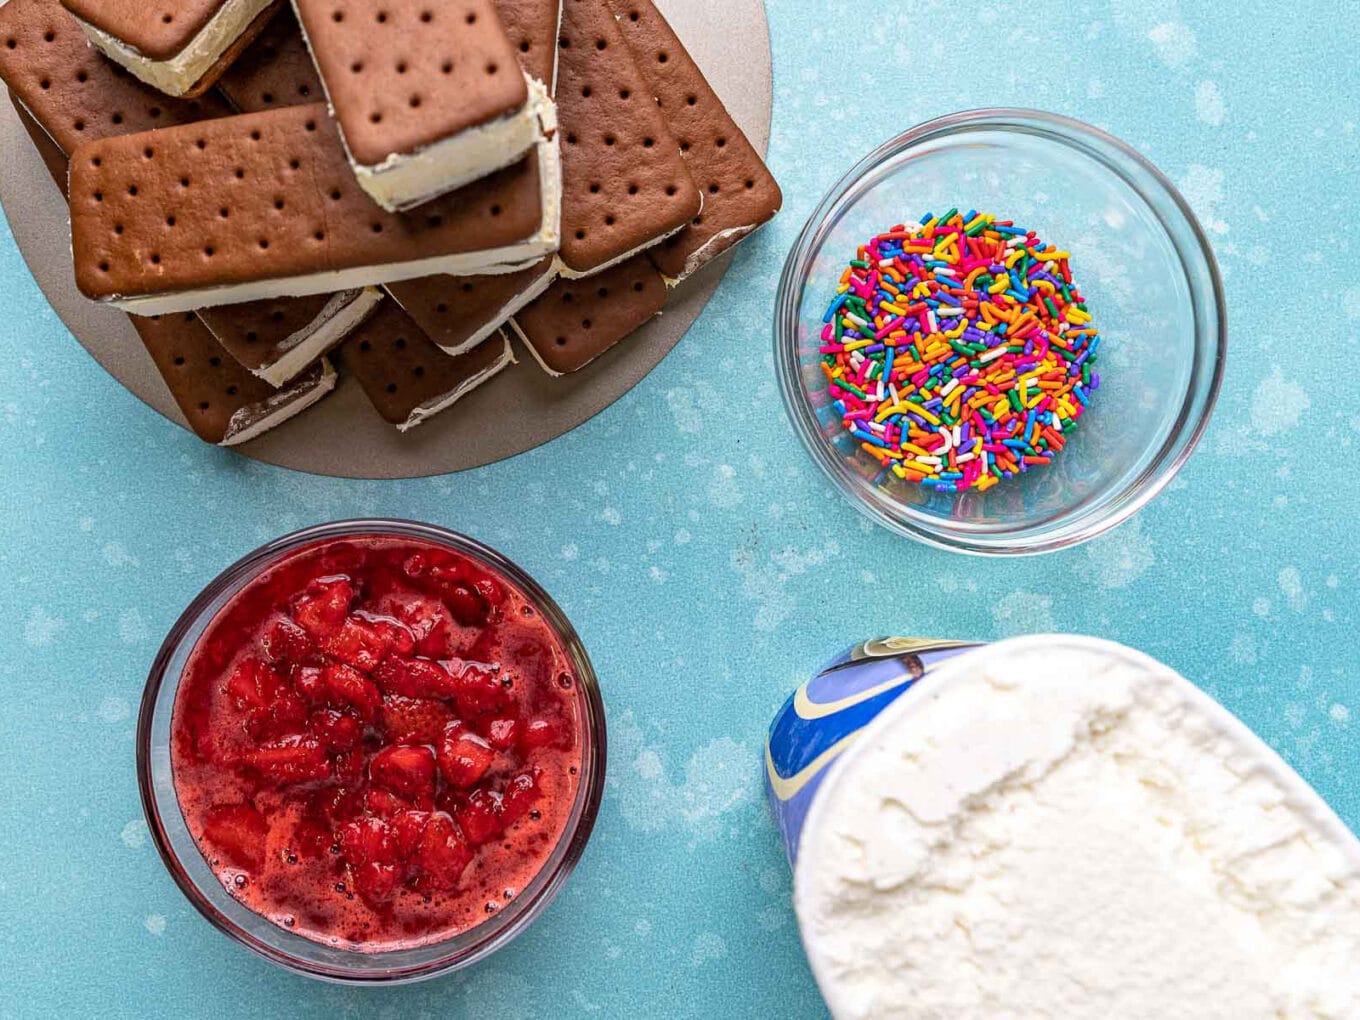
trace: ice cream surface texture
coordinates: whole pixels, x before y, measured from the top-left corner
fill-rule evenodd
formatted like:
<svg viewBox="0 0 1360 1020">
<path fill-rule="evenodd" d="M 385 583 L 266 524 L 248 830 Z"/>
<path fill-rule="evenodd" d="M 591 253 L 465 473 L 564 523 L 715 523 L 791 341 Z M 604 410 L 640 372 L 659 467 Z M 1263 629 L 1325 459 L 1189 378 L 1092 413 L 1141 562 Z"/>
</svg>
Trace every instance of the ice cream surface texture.
<svg viewBox="0 0 1360 1020">
<path fill-rule="evenodd" d="M 1034 1018 L 1192 1016 L 1199 1018 L 1360 1017 L 1360 844 L 1312 790 L 1241 723 L 1170 668 L 1119 645 L 1084 638 L 1041 636 L 993 644 L 941 666 L 883 713 L 830 773 L 803 830 L 794 897 L 812 966 L 833 1013 L 840 1018 Z"/>
</svg>

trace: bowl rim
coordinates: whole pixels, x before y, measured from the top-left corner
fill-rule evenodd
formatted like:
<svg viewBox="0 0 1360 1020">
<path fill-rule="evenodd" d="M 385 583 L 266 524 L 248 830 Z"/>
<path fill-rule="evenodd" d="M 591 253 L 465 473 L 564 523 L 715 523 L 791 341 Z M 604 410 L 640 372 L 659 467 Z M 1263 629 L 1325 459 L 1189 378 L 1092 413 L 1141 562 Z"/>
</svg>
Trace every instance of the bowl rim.
<svg viewBox="0 0 1360 1020">
<path fill-rule="evenodd" d="M 159 856 L 182 893 L 213 927 L 252 952 L 289 971 L 331 983 L 356 985 L 401 984 L 429 979 L 475 963 L 522 934 L 551 904 L 582 856 L 594 828 L 604 792 L 607 757 L 606 716 L 598 676 L 574 627 L 552 597 L 524 570 L 496 550 L 468 536 L 436 525 L 396 518 L 355 518 L 314 525 L 277 537 L 235 561 L 204 586 L 172 625 L 151 666 L 140 705 L 136 735 L 136 770 L 143 811 Z M 240 903 L 216 883 L 206 890 L 185 865 L 167 830 L 164 815 L 172 810 L 194 853 L 202 854 L 188 830 L 174 792 L 168 743 L 152 747 L 153 726 L 167 715 L 172 728 L 175 697 L 184 674 L 170 669 L 190 654 L 212 620 L 235 594 L 268 568 L 307 546 L 364 536 L 388 536 L 421 540 L 450 548 L 496 570 L 524 594 L 554 630 L 572 664 L 580 694 L 583 741 L 580 784 L 563 832 L 539 872 L 508 906 L 492 918 L 447 939 L 421 946 L 370 953 L 328 946 L 286 930 Z M 358 969 L 311 959 L 289 949 L 305 951 L 308 945 L 341 960 L 390 960 L 390 968 Z M 223 896 L 259 922 L 268 939 L 242 927 L 215 904 Z M 170 786 L 169 805 L 158 799 L 157 782 L 161 767 L 156 752 L 162 751 Z M 447 949 L 435 959 L 431 950 Z"/>
<path fill-rule="evenodd" d="M 1220 393 L 1227 360 L 1227 308 L 1221 273 L 1210 241 L 1186 200 L 1165 174 L 1129 144 L 1102 129 L 1067 116 L 1030 108 L 988 107 L 952 113 L 919 124 L 886 141 L 859 160 L 828 189 L 803 226 L 787 256 L 777 287 L 773 331 L 775 369 L 786 412 L 803 446 L 815 464 L 856 509 L 887 529 L 938 549 L 980 556 L 1024 556 L 1069 548 L 1099 536 L 1128 520 L 1160 493 L 1184 466 L 1206 432 Z M 803 391 L 796 353 L 800 304 L 813 251 L 821 246 L 831 213 L 863 179 L 891 158 L 927 142 L 980 129 L 1019 131 L 1071 146 L 1103 165 L 1142 197 L 1145 191 L 1117 165 L 1093 152 L 1095 146 L 1107 147 L 1147 175 L 1184 220 L 1194 244 L 1187 249 L 1199 255 L 1209 279 L 1217 328 L 1212 344 L 1213 362 L 1198 414 L 1190 407 L 1203 383 L 1203 370 L 1195 360 L 1176 420 L 1149 465 L 1126 483 L 1122 493 L 1101 513 L 1030 535 L 1025 527 L 981 534 L 950 528 L 949 523 L 914 512 L 908 505 L 885 498 L 875 499 L 855 487 L 842 457 L 829 449 Z M 1148 203 L 1184 268 L 1186 257 L 1156 205 Z M 1192 315 L 1200 319 L 1195 292 L 1191 286 Z M 1194 332 L 1196 349 L 1206 346 L 1198 328 Z"/>
</svg>

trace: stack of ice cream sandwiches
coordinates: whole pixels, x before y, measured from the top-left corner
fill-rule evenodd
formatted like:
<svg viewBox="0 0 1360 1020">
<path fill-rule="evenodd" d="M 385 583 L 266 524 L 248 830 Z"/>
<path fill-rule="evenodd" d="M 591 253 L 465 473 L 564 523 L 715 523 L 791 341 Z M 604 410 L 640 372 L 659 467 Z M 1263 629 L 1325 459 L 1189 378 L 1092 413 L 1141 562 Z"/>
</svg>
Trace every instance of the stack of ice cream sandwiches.
<svg viewBox="0 0 1360 1020">
<path fill-rule="evenodd" d="M 772 217 L 782 204 L 779 186 L 651 0 L 262 0 L 11 0 L 0 8 L 0 72 L 22 121 L 69 204 L 75 279 L 84 296 L 126 311 L 183 413 L 201 439 L 226 446 L 244 442 L 303 411 L 335 387 L 334 352 L 383 418 L 403 431 L 417 425 L 514 363 L 512 334 L 551 376 L 580 370 L 662 310 L 670 290 Z"/>
</svg>

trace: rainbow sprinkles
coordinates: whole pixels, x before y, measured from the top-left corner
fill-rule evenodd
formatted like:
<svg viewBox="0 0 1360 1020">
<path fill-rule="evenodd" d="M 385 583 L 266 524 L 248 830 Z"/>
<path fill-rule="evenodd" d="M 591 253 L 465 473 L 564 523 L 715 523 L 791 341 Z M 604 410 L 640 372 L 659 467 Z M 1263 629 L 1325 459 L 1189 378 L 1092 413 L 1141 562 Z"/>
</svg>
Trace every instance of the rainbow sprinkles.
<svg viewBox="0 0 1360 1020">
<path fill-rule="evenodd" d="M 860 441 L 861 448 L 902 479 L 945 492 L 983 490 L 1051 461 L 1063 448 L 1101 380 L 1094 368 L 1100 338 L 1070 271 L 1069 253 L 1044 243 L 1035 233 L 987 213 L 951 211 L 938 218 L 928 213 L 917 224 L 896 226 L 863 245 L 846 269 L 824 317 L 820 351 L 830 397 L 846 431 Z"/>
</svg>

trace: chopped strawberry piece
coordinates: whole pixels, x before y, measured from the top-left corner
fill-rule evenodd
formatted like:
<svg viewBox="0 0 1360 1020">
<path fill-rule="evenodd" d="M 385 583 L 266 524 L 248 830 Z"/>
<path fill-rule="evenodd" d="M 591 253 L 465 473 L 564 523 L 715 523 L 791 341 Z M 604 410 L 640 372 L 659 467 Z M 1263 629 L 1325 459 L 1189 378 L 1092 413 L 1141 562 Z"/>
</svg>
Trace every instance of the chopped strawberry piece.
<svg viewBox="0 0 1360 1020">
<path fill-rule="evenodd" d="M 386 643 L 386 647 L 389 652 L 398 656 L 409 657 L 415 654 L 415 636 L 406 625 L 398 621 L 384 617 L 362 613 L 360 614 Z"/>
<path fill-rule="evenodd" d="M 340 828 L 339 840 L 343 856 L 352 864 L 358 864 L 371 862 L 391 864 L 397 860 L 396 844 L 389 824 L 384 819 L 373 817 L 361 817 L 346 823 Z"/>
<path fill-rule="evenodd" d="M 348 752 L 358 745 L 363 735 L 363 726 L 359 719 L 350 713 L 327 708 L 313 712 L 308 721 L 310 730 L 329 752 Z"/>
<path fill-rule="evenodd" d="M 384 692 L 411 698 L 426 698 L 451 697 L 455 691 L 455 682 L 446 669 L 431 660 L 407 658 L 390 655 L 381 662 L 374 674 L 374 679 Z"/>
<path fill-rule="evenodd" d="M 399 857 L 403 859 L 408 858 L 415 852 L 431 816 L 429 812 L 416 810 L 407 810 L 396 813 L 390 820 L 390 826 Z"/>
<path fill-rule="evenodd" d="M 412 799 L 433 797 L 435 784 L 435 755 L 429 747 L 398 745 L 385 747 L 374 756 L 369 765 L 369 775 L 373 782 L 403 797 Z"/>
<path fill-rule="evenodd" d="M 464 729 L 459 724 L 452 724 L 446 731 L 438 753 L 438 765 L 441 774 L 450 785 L 460 788 L 469 788 L 484 776 L 494 761 L 496 752 L 482 737 Z"/>
<path fill-rule="evenodd" d="M 400 876 L 398 868 L 395 864 L 384 864 L 373 862 L 366 862 L 353 867 L 353 882 L 355 890 L 365 902 L 374 907 L 380 907 L 389 901 L 395 892 Z"/>
<path fill-rule="evenodd" d="M 313 643 L 306 631 L 293 620 L 280 614 L 270 625 L 261 642 L 265 655 L 272 663 L 298 662 L 310 656 L 314 649 Z"/>
<path fill-rule="evenodd" d="M 502 586 L 493 579 L 484 575 L 475 579 L 472 583 L 472 587 L 491 608 L 499 608 L 504 600 L 504 592 Z"/>
<path fill-rule="evenodd" d="M 542 796 L 536 773 L 532 771 L 525 771 L 513 777 L 502 794 L 501 809 L 501 822 L 507 828 L 530 811 L 532 807 Z"/>
<path fill-rule="evenodd" d="M 471 846 L 479 846 L 499 836 L 504 830 L 501 815 L 501 804 L 499 795 L 483 788 L 473 792 L 466 801 L 459 805 L 455 813 L 459 826 Z"/>
<path fill-rule="evenodd" d="M 436 599 L 417 595 L 405 594 L 393 597 L 384 603 L 386 610 L 408 628 L 415 641 L 415 654 L 432 659 L 442 659 L 454 654 L 455 623 L 447 607 Z"/>
<path fill-rule="evenodd" d="M 256 871 L 264 864 L 268 823 L 257 809 L 247 803 L 212 806 L 205 814 L 203 835 L 221 855 L 237 866 Z"/>
<path fill-rule="evenodd" d="M 385 694 L 382 700 L 382 717 L 387 737 L 391 742 L 401 744 L 423 744 L 436 745 L 442 737 L 446 725 L 455 719 L 453 712 L 443 703 L 434 699 L 414 698 L 393 694 Z"/>
<path fill-rule="evenodd" d="M 328 637 L 340 629 L 346 619 L 355 596 L 354 590 L 349 578 L 342 576 L 320 578 L 312 581 L 304 592 L 295 601 L 292 612 L 293 619 L 315 640 Z"/>
<path fill-rule="evenodd" d="M 519 720 L 513 717 L 493 718 L 487 723 L 485 733 L 488 744 L 500 750 L 505 750 L 515 746 L 518 739 L 520 726 Z"/>
<path fill-rule="evenodd" d="M 249 656 L 240 660 L 234 668 L 227 682 L 226 689 L 237 708 L 264 708 L 274 700 L 282 684 L 281 678 L 271 667 L 258 658 Z"/>
<path fill-rule="evenodd" d="M 411 804 L 407 801 L 384 789 L 370 788 L 365 791 L 363 798 L 364 809 L 372 814 L 389 819 L 411 808 Z"/>
<path fill-rule="evenodd" d="M 456 888 L 461 875 L 473 858 L 473 852 L 461 836 L 449 815 L 441 812 L 430 817 L 421 835 L 414 862 L 421 872 L 421 886 L 436 891 L 451 891 Z"/>
<path fill-rule="evenodd" d="M 317 741 L 294 738 L 283 742 L 268 745 L 245 752 L 241 759 L 243 765 L 259 773 L 261 777 L 275 785 L 281 786 L 307 782 L 325 778 L 330 775 L 330 768 L 323 748 Z"/>
<path fill-rule="evenodd" d="M 534 719 L 525 726 L 520 736 L 520 746 L 524 749 L 529 750 L 552 746 L 565 746 L 564 740 L 569 736 L 569 730 L 559 717 Z"/>
<path fill-rule="evenodd" d="M 322 676 L 322 668 L 315 666 L 301 666 L 293 669 L 291 678 L 294 688 L 308 704 L 316 705 L 324 703 L 328 695 L 328 690 Z"/>
<path fill-rule="evenodd" d="M 322 669 L 322 680 L 327 689 L 330 701 L 353 707 L 364 722 L 373 722 L 377 720 L 381 707 L 381 691 L 373 682 L 350 666 L 342 664 L 331 664 Z"/>
<path fill-rule="evenodd" d="M 365 673 L 371 672 L 378 664 L 386 653 L 391 642 L 387 635 L 355 614 L 346 619 L 337 631 L 321 640 L 319 644 L 321 650 L 326 656 L 345 663 Z"/>
<path fill-rule="evenodd" d="M 490 604 L 477 590 L 462 582 L 449 586 L 444 593 L 444 600 L 454 618 L 460 625 L 468 627 L 479 627 L 485 624 L 489 616 Z"/>
<path fill-rule="evenodd" d="M 332 760 L 332 776 L 339 782 L 350 784 L 359 782 L 364 777 L 365 755 L 361 746 L 354 749 L 334 756 Z"/>
<path fill-rule="evenodd" d="M 330 850 L 335 841 L 331 829 L 313 818 L 303 818 L 295 827 L 284 852 L 286 863 L 296 863 L 288 859 L 289 855 L 302 859 L 313 860 L 322 859 Z"/>
<path fill-rule="evenodd" d="M 308 805 L 308 812 L 310 816 L 325 820 L 332 830 L 338 829 L 357 815 L 362 807 L 359 791 L 346 787 L 337 787 L 320 791 L 311 798 Z"/>
<path fill-rule="evenodd" d="M 492 669 L 483 665 L 457 661 L 452 664 L 455 669 L 453 698 L 461 714 L 466 717 L 502 712 L 510 702 L 510 692 Z"/>
</svg>

